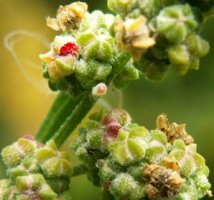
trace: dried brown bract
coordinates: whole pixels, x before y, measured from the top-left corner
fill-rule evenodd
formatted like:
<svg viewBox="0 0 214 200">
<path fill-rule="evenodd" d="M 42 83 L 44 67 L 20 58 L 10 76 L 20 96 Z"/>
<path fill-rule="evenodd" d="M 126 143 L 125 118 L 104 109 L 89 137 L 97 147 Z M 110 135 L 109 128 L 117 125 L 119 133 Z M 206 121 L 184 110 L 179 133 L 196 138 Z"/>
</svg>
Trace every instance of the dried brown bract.
<svg viewBox="0 0 214 200">
<path fill-rule="evenodd" d="M 117 18 L 115 22 L 115 30 L 116 36 L 115 36 L 118 48 L 129 51 L 132 55 L 134 60 L 138 61 L 141 57 L 143 52 L 144 52 L 149 48 L 155 45 L 155 40 L 154 38 L 150 36 L 151 31 L 148 26 L 146 17 L 142 16 L 141 16 L 136 19 L 126 19 L 124 22 L 121 18 Z"/>
<path fill-rule="evenodd" d="M 56 18 L 52 18 L 48 17 L 47 20 L 47 25 L 54 30 L 58 31 L 62 30 L 63 31 L 67 31 L 71 29 L 78 29 L 79 27 L 79 25 L 85 14 L 88 8 L 87 4 L 82 2 L 76 2 L 69 5 L 64 6 L 60 6 L 57 12 Z"/>
<path fill-rule="evenodd" d="M 172 143 L 177 139 L 182 139 L 185 143 L 187 145 L 191 144 L 195 141 L 194 140 L 186 131 L 186 125 L 184 124 L 180 124 L 174 123 L 170 124 L 169 122 L 166 114 L 162 114 L 158 116 L 156 121 L 157 129 L 158 129 L 164 132 L 167 136 L 169 142 Z"/>
<path fill-rule="evenodd" d="M 167 169 L 166 167 L 158 165 L 152 164 L 146 167 L 144 171 L 144 175 L 147 181 L 146 187 L 146 191 L 150 199 L 151 198 L 159 198 L 163 197 L 170 198 L 177 194 L 179 191 L 181 187 L 181 186 L 185 181 L 180 175 L 178 172 L 171 169 Z"/>
</svg>

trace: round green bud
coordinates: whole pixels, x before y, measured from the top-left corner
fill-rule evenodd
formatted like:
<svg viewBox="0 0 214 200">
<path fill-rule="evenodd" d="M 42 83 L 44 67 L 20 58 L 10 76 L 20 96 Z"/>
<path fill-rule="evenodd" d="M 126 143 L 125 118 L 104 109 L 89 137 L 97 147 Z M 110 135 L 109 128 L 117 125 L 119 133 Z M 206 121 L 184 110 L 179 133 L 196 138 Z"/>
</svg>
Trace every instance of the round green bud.
<svg viewBox="0 0 214 200">
<path fill-rule="evenodd" d="M 145 157 L 147 148 L 148 148 L 148 143 L 149 139 L 150 139 L 148 130 L 146 128 L 136 125 L 132 126 L 134 127 L 128 127 L 124 129 L 120 129 L 118 133 L 118 135 L 115 141 L 110 142 L 108 145 L 108 149 L 111 154 L 116 161 L 122 165 L 127 165 L 131 163 L 133 163 L 140 160 Z"/>
<path fill-rule="evenodd" d="M 102 149 L 102 147 L 103 143 L 102 145 L 104 131 L 101 129 L 92 129 L 91 131 L 90 129 L 87 135 L 87 142 L 89 146 L 93 149 Z"/>
<path fill-rule="evenodd" d="M 179 193 L 173 198 L 176 200 L 198 200 L 199 198 L 197 193 L 198 193 L 195 187 L 195 185 L 193 181 L 192 180 L 188 180 L 187 182 L 183 184 L 181 188 Z"/>
<path fill-rule="evenodd" d="M 169 155 L 170 156 L 174 157 L 177 161 L 180 168 L 181 173 L 185 176 L 187 177 L 191 175 L 204 168 L 205 166 L 205 160 L 201 155 L 197 153 L 197 145 L 195 144 L 194 143 L 187 146 L 188 145 L 185 145 L 184 141 L 179 139 L 180 140 L 175 140 L 175 142 L 173 144 L 172 149 Z"/>
<path fill-rule="evenodd" d="M 57 68 L 58 69 L 60 74 L 63 76 L 68 76 L 72 74 L 73 72 L 74 74 L 75 69 L 75 65 L 77 61 L 75 57 L 71 55 L 66 55 L 68 56 L 61 56 L 55 59 L 55 61 Z"/>
<path fill-rule="evenodd" d="M 121 173 L 116 176 L 116 177 L 111 183 L 110 190 L 111 194 L 116 198 L 120 199 L 124 199 L 126 198 L 132 200 L 138 200 L 144 197 L 145 197 L 145 192 L 144 185 L 137 181 L 130 175 L 126 173 Z"/>
<path fill-rule="evenodd" d="M 8 179 L 4 179 L 0 180 L 0 198 L 1 200 L 5 200 L 9 198 L 8 197 L 10 192 L 11 181 Z"/>
<path fill-rule="evenodd" d="M 175 45 L 177 46 L 173 46 L 169 48 L 168 52 L 168 56 L 171 63 L 177 65 L 188 65 L 190 62 L 191 56 L 189 52 L 188 47 L 185 45 Z"/>
<path fill-rule="evenodd" d="M 105 160 L 98 160 L 96 164 L 96 165 L 99 169 L 99 175 L 102 181 L 103 180 L 104 182 L 108 182 L 110 181 L 117 175 L 118 171 L 113 169 L 110 165 L 109 162 L 109 160 L 107 159 Z"/>
<path fill-rule="evenodd" d="M 19 140 L 11 145 L 4 148 L 1 153 L 2 157 L 2 158 L 4 162 L 8 167 L 12 167 L 16 166 L 21 162 L 23 158 L 33 153 L 36 147 L 36 142 L 32 140 L 25 138 L 20 138 Z"/>
<path fill-rule="evenodd" d="M 197 57 L 204 57 L 209 51 L 210 47 L 208 42 L 198 35 L 196 34 L 192 34 L 187 37 L 186 43 L 188 47 L 189 51 Z"/>
<path fill-rule="evenodd" d="M 60 178 L 47 178 L 46 181 L 51 188 L 52 188 L 55 193 L 60 194 L 61 194 L 67 190 L 68 190 L 69 187 L 70 177 L 64 177 Z"/>
<path fill-rule="evenodd" d="M 54 142 L 55 141 L 50 141 L 47 145 L 38 149 L 36 153 L 36 157 L 38 161 L 40 166 L 46 177 L 54 178 L 55 177 L 64 177 L 69 176 L 72 172 L 72 166 L 70 161 L 70 157 L 68 152 L 60 152 L 58 151 Z"/>
<path fill-rule="evenodd" d="M 148 17 L 153 16 L 157 13 L 160 8 L 161 4 L 161 1 L 157 0 L 138 0 L 138 3 L 142 13 L 146 16 Z"/>
<path fill-rule="evenodd" d="M 128 13 L 134 8 L 137 6 L 137 0 L 108 0 L 107 4 L 109 9 L 115 13 L 119 14 L 124 15 Z"/>
<path fill-rule="evenodd" d="M 7 169 L 7 173 L 10 177 L 14 177 L 26 175 L 36 173 L 40 173 L 41 171 L 36 159 L 33 157 L 25 157 L 19 165 L 15 167 Z"/>
<path fill-rule="evenodd" d="M 33 196 L 35 196 L 35 198 L 40 198 L 46 200 L 56 200 L 54 199 L 58 196 L 57 195 L 46 182 L 44 178 L 41 174 L 33 174 L 35 175 L 21 176 L 17 177 L 16 180 L 16 186 L 20 193 L 24 195 L 23 198 L 25 197 L 27 199 Z"/>
<path fill-rule="evenodd" d="M 80 27 L 79 32 L 83 32 L 88 31 L 96 32 L 98 29 L 102 29 L 109 30 L 109 26 L 111 26 L 112 25 L 114 20 L 114 16 L 109 14 L 106 15 L 102 12 L 98 10 L 96 10 L 91 13 L 87 13 L 87 14 L 80 25 Z"/>
<path fill-rule="evenodd" d="M 202 174 L 201 175 L 197 174 L 194 178 L 195 184 L 195 186 L 197 190 L 199 198 L 202 198 L 211 192 L 210 190 L 211 186 L 211 184 L 210 184 L 208 179 L 206 175 Z"/>
<path fill-rule="evenodd" d="M 139 163 L 134 164 L 136 165 L 131 165 L 131 166 L 127 168 L 127 173 L 128 173 L 132 176 L 137 180 L 142 181 L 142 176 L 143 176 L 146 165 L 147 164 L 143 161 Z"/>
<path fill-rule="evenodd" d="M 167 139 L 166 134 L 158 130 L 153 130 L 155 131 L 151 131 L 151 134 L 152 138 L 150 142 L 149 143 L 146 155 L 146 157 L 149 161 L 151 163 L 158 164 L 162 162 L 163 160 L 167 155 Z"/>
<path fill-rule="evenodd" d="M 112 66 L 109 64 L 107 64 L 93 60 L 86 61 L 82 59 L 81 59 L 78 64 L 77 68 L 76 69 L 76 77 L 77 79 L 80 83 L 83 88 L 87 88 L 88 89 L 96 85 L 100 82 L 105 82 L 112 69 Z"/>
<path fill-rule="evenodd" d="M 118 88 L 122 88 L 126 86 L 127 86 L 127 85 L 131 80 L 135 80 L 139 79 L 140 73 L 138 69 L 137 70 L 133 64 L 133 62 L 131 59 L 125 66 L 123 71 L 114 79 L 114 85 Z"/>
<path fill-rule="evenodd" d="M 41 164 L 41 167 L 46 177 L 64 177 L 68 176 L 72 173 L 72 169 L 71 164 L 68 160 L 62 159 L 55 157 L 51 158 L 48 159 L 48 160 Z"/>
<path fill-rule="evenodd" d="M 92 31 L 80 32 L 82 33 L 77 34 L 77 41 L 80 45 L 81 44 L 82 49 L 82 53 L 83 57 L 87 60 L 89 59 L 93 59 L 103 61 L 111 61 L 115 53 L 116 48 L 115 45 L 115 41 L 113 37 L 109 35 L 110 34 L 106 31 L 102 30 L 97 30 L 96 34 Z"/>
<path fill-rule="evenodd" d="M 186 36 L 190 33 L 196 28 L 198 24 L 195 18 L 191 8 L 188 4 L 184 4 L 186 5 L 174 5 L 163 8 L 160 12 L 156 18 L 156 21 L 157 31 L 162 35 L 168 40 L 171 42 L 175 43 L 180 42 L 185 40 Z"/>
</svg>

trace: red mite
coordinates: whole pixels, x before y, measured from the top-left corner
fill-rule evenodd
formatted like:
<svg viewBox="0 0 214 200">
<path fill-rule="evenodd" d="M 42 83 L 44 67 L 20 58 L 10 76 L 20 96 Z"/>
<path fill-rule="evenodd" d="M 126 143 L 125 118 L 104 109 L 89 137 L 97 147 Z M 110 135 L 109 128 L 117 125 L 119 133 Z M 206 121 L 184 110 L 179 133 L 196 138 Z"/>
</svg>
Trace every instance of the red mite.
<svg viewBox="0 0 214 200">
<path fill-rule="evenodd" d="M 66 56 L 70 54 L 76 57 L 77 55 L 78 57 L 78 53 L 79 49 L 78 45 L 72 42 L 69 42 L 67 43 L 61 47 L 60 52 L 60 56 Z"/>
</svg>

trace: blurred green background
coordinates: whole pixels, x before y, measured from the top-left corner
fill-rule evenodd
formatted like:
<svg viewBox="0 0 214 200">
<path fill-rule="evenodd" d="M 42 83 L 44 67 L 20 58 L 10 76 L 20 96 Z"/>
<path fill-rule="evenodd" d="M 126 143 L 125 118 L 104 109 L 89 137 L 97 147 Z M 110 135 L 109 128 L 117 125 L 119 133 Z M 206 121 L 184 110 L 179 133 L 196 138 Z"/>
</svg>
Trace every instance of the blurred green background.
<svg viewBox="0 0 214 200">
<path fill-rule="evenodd" d="M 54 16 L 58 6 L 70 3 L 70 1 L 54 0 L 0 0 L 0 88 L 0 149 L 14 141 L 20 136 L 24 134 L 33 134 L 35 133 L 53 101 L 55 94 L 49 91 L 41 75 L 42 73 L 41 63 L 38 58 L 38 54 L 45 52 L 47 49 L 46 41 L 41 39 L 40 33 L 50 42 L 53 38 L 55 33 L 45 26 L 45 17 L 50 16 Z M 188 132 L 193 135 L 198 145 L 198 150 L 206 159 L 211 172 L 210 177 L 210 181 L 214 186 L 214 97 L 214 25 L 214 21 L 212 18 L 205 26 L 202 32 L 203 37 L 209 41 L 211 46 L 210 54 L 203 59 L 201 63 L 201 67 L 199 71 L 191 71 L 185 77 L 178 76 L 175 72 L 171 71 L 166 79 L 160 82 L 154 82 L 147 80 L 143 77 L 139 80 L 132 83 L 128 87 L 123 90 L 123 107 L 129 111 L 135 121 L 149 128 L 155 128 L 155 120 L 157 115 L 161 113 L 167 113 L 169 118 L 173 121 L 180 123 L 186 123 Z M 71 184 L 73 200 L 90 200 L 99 199 L 99 190 L 91 185 L 84 176 L 73 179 Z M 106 1 L 101 1 L 88 0 L 89 6 L 89 10 L 100 9 L 107 10 L 106 5 Z M 119 100 L 115 101 L 117 93 L 113 92 L 108 98 L 108 102 L 115 107 L 120 104 Z M 5 177 L 4 167 L 1 162 L 0 169 L 0 176 Z M 10 46 L 10 51 L 6 48 L 4 43 Z M 18 60 L 13 59 L 16 54 Z"/>
</svg>

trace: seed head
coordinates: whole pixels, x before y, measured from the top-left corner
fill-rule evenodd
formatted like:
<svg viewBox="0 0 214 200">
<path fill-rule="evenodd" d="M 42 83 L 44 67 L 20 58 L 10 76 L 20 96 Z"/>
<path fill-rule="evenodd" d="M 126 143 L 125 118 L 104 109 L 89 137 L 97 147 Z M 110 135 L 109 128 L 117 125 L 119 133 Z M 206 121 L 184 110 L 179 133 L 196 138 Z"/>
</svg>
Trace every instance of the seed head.
<svg viewBox="0 0 214 200">
<path fill-rule="evenodd" d="M 165 167 L 158 165 L 151 164 L 146 167 L 144 171 L 144 175 L 147 180 L 146 189 L 147 195 L 148 193 L 149 198 L 159 198 L 164 197 L 169 198 L 173 197 L 176 193 L 178 193 L 181 187 L 181 186 L 185 181 L 186 180 L 182 178 L 179 173 L 170 169 L 168 169 Z"/>
</svg>

